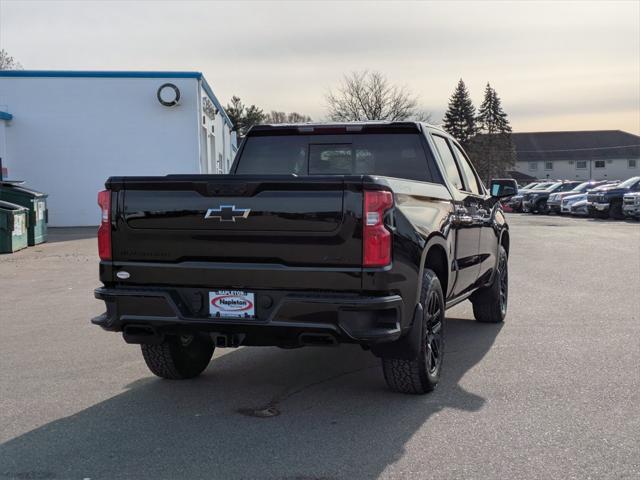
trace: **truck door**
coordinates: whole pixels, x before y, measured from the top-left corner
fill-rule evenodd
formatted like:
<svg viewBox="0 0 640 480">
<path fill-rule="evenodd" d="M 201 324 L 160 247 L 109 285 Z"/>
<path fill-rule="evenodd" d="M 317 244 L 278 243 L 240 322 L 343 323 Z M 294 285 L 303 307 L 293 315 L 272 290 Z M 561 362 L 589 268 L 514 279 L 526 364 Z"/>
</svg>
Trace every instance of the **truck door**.
<svg viewBox="0 0 640 480">
<path fill-rule="evenodd" d="M 456 160 L 449 140 L 443 136 L 431 134 L 441 160 L 444 174 L 447 178 L 448 182 L 453 189 L 452 193 L 454 206 L 454 212 L 452 223 L 455 234 L 455 262 L 456 278 L 451 295 L 456 296 L 470 289 L 475 284 L 479 274 L 479 249 L 481 226 L 479 219 L 479 195 L 473 192 L 471 186 L 467 186 L 464 181 L 464 172 Z"/>
<path fill-rule="evenodd" d="M 496 264 L 497 247 L 499 240 L 497 236 L 497 230 L 493 228 L 493 221 L 492 212 L 495 201 L 486 192 L 469 159 L 461 147 L 454 142 L 451 142 L 457 160 L 463 175 L 463 180 L 468 189 L 473 193 L 474 201 L 475 220 L 479 226 L 480 236 L 479 240 L 478 259 L 479 267 L 478 278 L 489 275 Z"/>
</svg>

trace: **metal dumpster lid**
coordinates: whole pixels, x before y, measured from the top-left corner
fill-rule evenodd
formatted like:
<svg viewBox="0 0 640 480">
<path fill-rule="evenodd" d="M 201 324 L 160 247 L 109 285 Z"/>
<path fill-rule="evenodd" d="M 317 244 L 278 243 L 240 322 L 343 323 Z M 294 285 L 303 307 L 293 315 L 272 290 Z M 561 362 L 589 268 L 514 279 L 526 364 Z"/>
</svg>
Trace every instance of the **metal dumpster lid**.
<svg viewBox="0 0 640 480">
<path fill-rule="evenodd" d="M 17 204 L 5 201 L 0 200 L 0 209 L 7 210 L 23 210 L 27 211 L 28 209 L 27 208 Z"/>
<path fill-rule="evenodd" d="M 48 195 L 42 192 L 36 191 L 25 187 L 19 186 L 25 182 L 16 183 L 13 181 L 9 182 L 5 181 L 0 182 L 0 186 L 8 187 L 15 191 L 17 191 L 28 194 L 34 197 L 48 197 Z"/>
</svg>

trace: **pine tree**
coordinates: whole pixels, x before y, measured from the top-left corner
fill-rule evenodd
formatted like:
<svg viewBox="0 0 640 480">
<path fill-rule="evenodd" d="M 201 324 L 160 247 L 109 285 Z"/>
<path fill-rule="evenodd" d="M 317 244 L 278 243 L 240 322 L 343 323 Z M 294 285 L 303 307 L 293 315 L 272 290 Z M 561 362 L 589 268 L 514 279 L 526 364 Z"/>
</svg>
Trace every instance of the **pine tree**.
<svg viewBox="0 0 640 480">
<path fill-rule="evenodd" d="M 476 120 L 479 132 L 487 134 L 503 134 L 512 132 L 506 114 L 502 108 L 500 99 L 494 89 L 487 83 L 485 90 L 485 94 L 484 99 L 480 107 Z"/>
<path fill-rule="evenodd" d="M 444 129 L 448 132 L 462 144 L 466 145 L 476 132 L 475 108 L 472 102 L 468 91 L 462 79 L 460 79 L 453 94 L 450 98 L 447 110 L 443 119 Z"/>
<path fill-rule="evenodd" d="M 239 138 L 244 137 L 249 129 L 254 125 L 261 123 L 268 117 L 264 114 L 263 110 L 254 105 L 246 107 L 238 96 L 233 96 L 230 102 L 225 109 L 226 112 L 233 124 L 233 131 L 237 132 Z"/>
<path fill-rule="evenodd" d="M 502 108 L 500 99 L 494 89 L 487 83 L 484 95 L 484 99 L 479 109 L 476 121 L 479 133 L 468 142 L 467 149 L 481 177 L 487 182 L 492 178 L 505 176 L 509 168 L 513 167 L 516 158 L 515 147 L 511 139 L 511 129 L 507 115 Z"/>
</svg>

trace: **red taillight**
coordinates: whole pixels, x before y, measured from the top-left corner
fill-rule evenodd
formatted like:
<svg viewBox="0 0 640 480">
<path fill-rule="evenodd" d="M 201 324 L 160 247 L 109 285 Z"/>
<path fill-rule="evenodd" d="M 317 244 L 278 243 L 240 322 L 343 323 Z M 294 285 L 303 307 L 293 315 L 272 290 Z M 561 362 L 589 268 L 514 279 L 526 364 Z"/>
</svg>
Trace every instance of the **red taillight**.
<svg viewBox="0 0 640 480">
<path fill-rule="evenodd" d="M 99 256 L 101 260 L 111 260 L 112 256 L 111 251 L 111 192 L 108 190 L 103 190 L 98 193 L 98 204 L 101 210 L 101 222 L 98 231 L 98 246 Z"/>
<path fill-rule="evenodd" d="M 364 191 L 364 198 L 363 227 L 363 267 L 377 267 L 389 265 L 391 262 L 391 234 L 386 228 L 383 220 L 384 212 L 393 207 L 393 196 L 391 192 L 385 191 Z"/>
</svg>

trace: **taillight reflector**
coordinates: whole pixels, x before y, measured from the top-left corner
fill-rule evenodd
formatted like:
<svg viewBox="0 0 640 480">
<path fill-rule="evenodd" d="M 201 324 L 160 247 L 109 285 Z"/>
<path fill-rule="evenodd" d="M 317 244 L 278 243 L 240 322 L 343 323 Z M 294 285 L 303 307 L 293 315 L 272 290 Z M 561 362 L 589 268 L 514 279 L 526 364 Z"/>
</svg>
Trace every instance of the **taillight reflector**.
<svg viewBox="0 0 640 480">
<path fill-rule="evenodd" d="M 111 239 L 111 192 L 108 190 L 103 190 L 98 193 L 98 204 L 101 210 L 101 220 L 98 232 L 98 252 L 101 260 L 111 260 L 112 256 Z"/>
<path fill-rule="evenodd" d="M 393 196 L 391 192 L 385 191 L 364 191 L 363 240 L 363 267 L 377 267 L 389 265 L 391 262 L 391 234 L 384 224 L 384 212 L 393 207 Z"/>
</svg>

